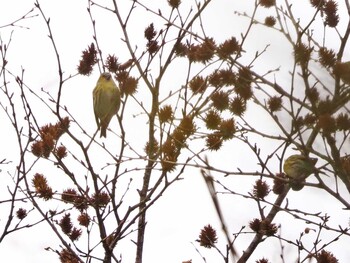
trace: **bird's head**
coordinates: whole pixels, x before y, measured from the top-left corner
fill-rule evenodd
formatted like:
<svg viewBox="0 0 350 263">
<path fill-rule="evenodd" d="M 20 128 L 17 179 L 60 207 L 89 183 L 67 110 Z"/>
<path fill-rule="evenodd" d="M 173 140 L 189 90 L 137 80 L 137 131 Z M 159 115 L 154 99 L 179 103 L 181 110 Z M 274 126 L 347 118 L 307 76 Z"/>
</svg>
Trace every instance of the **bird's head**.
<svg viewBox="0 0 350 263">
<path fill-rule="evenodd" d="M 102 77 L 107 80 L 110 80 L 112 77 L 110 73 L 109 72 L 105 72 L 101 74 L 101 78 Z"/>
</svg>

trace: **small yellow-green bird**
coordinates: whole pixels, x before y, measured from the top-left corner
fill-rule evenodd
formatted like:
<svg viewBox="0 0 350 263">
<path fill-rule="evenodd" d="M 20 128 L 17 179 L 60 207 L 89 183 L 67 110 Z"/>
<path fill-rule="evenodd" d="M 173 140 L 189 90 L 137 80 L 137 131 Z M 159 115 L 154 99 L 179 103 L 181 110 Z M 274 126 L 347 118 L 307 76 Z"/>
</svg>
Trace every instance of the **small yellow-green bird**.
<svg viewBox="0 0 350 263">
<path fill-rule="evenodd" d="M 283 168 L 284 171 L 290 179 L 290 184 L 292 189 L 296 191 L 300 190 L 304 187 L 305 179 L 311 174 L 315 171 L 315 165 L 318 159 L 296 154 L 297 155 L 292 155 L 285 160 Z"/>
<path fill-rule="evenodd" d="M 120 106 L 120 102 L 121 98 L 119 89 L 115 83 L 110 73 L 106 72 L 101 74 L 93 91 L 93 105 L 96 122 L 99 130 L 101 129 L 100 133 L 100 137 L 106 137 L 106 132 L 109 124 L 112 118 L 117 112 Z"/>
</svg>

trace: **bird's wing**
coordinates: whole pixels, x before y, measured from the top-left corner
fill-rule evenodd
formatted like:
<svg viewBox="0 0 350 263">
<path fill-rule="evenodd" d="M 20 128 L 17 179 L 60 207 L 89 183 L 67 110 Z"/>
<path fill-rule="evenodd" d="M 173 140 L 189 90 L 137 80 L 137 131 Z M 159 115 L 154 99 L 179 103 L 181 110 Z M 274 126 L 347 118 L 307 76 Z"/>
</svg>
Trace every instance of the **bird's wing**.
<svg viewBox="0 0 350 263">
<path fill-rule="evenodd" d="M 93 106 L 95 118 L 96 122 L 98 127 L 100 127 L 100 123 L 98 113 L 99 112 L 98 108 L 97 108 L 99 104 L 98 102 L 100 101 L 101 97 L 101 85 L 99 84 L 98 83 L 93 91 Z"/>
</svg>

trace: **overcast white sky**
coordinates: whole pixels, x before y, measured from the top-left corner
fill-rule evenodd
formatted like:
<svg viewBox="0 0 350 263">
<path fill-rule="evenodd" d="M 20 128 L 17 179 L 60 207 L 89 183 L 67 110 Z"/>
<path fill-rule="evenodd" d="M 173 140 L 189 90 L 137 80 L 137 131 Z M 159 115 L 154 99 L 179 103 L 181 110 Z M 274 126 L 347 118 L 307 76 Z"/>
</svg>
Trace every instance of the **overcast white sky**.
<svg viewBox="0 0 350 263">
<path fill-rule="evenodd" d="M 193 263 L 203 261 L 191 243 L 195 241 L 201 228 L 208 223 L 218 230 L 220 227 L 204 182 L 198 170 L 190 169 L 184 173 L 184 179 L 170 188 L 149 213 L 144 262 L 166 262 L 177 263 L 191 259 Z M 38 93 L 41 88 L 55 95 L 58 83 L 57 66 L 46 25 L 40 15 L 18 23 L 25 28 L 13 27 L 0 28 L 0 36 L 3 42 L 7 43 L 13 30 L 8 57 L 8 68 L 16 74 L 20 74 L 21 68 L 25 69 L 25 82 Z M 55 0 L 43 0 L 39 2 L 47 17 L 50 17 L 50 24 L 61 59 L 65 77 L 76 74 L 76 68 L 82 52 L 92 41 L 92 27 L 87 11 L 87 1 Z M 0 246 L 0 257 L 8 262 L 59 262 L 54 253 L 43 250 L 46 246 L 59 250 L 58 240 L 50 231 L 44 223 L 41 226 L 24 230 L 8 236 Z M 247 20 L 234 14 L 235 10 L 250 12 L 254 1 L 215 0 L 205 14 L 208 19 L 203 21 L 207 36 L 213 36 L 219 43 L 230 36 L 240 37 L 247 25 Z M 91 76 L 77 76 L 67 82 L 63 91 L 62 103 L 68 107 L 70 112 L 88 132 L 93 133 L 96 127 L 93 115 L 91 94 L 99 74 L 97 67 Z M 271 55 L 264 55 L 256 67 L 257 71 L 264 72 L 268 69 L 282 65 L 281 74 L 275 76 L 278 82 L 288 75 L 288 69 L 292 62 L 292 55 L 287 43 L 278 39 L 276 32 L 263 30 L 262 26 L 256 26 L 245 47 L 251 59 L 256 51 L 260 51 L 270 42 Z M 116 20 L 112 15 L 95 8 L 93 12 L 97 25 L 97 32 L 104 56 L 114 52 L 122 61 L 131 58 L 120 40 L 122 36 Z M 317 212 L 323 209 L 328 213 L 337 217 L 335 224 L 346 223 L 349 217 L 333 199 L 325 198 L 323 191 L 313 190 L 290 194 L 290 207 L 308 209 Z M 253 218 L 258 217 L 255 203 L 236 196 L 226 195 L 221 198 L 225 211 L 226 221 L 231 231 L 236 232 Z M 213 164 L 232 171 L 239 167 L 254 171 L 258 168 L 255 160 L 247 159 L 249 152 L 239 142 L 235 141 L 226 144 L 222 152 L 213 154 L 209 159 Z M 33 7 L 33 1 L 14 0 L 8 1 L 0 0 L 0 26 L 7 24 L 22 16 Z M 3 128 L 0 132 L 0 159 L 16 160 L 17 153 L 16 138 L 10 128 Z M 140 9 L 136 9 L 140 14 L 132 23 L 132 44 L 141 48 L 145 43 L 143 39 L 143 30 L 154 17 Z M 133 147 L 143 148 L 146 134 L 142 132 L 145 118 L 141 116 L 136 118 L 131 117 L 127 127 L 129 138 L 134 138 Z M 263 255 L 273 262 L 279 262 L 280 247 L 277 239 L 273 238 L 260 247 L 249 262 L 253 262 Z M 224 178 L 225 182 L 233 189 L 245 194 L 252 189 L 251 183 L 257 178 Z M 290 221 L 292 229 L 281 229 L 294 241 L 306 224 L 287 216 L 278 216 L 276 222 Z M 133 243 L 127 238 L 116 254 L 122 254 L 123 262 L 132 262 L 135 253 Z M 33 99 L 39 123 L 43 125 L 51 121 L 52 116 L 38 99 Z M 173 89 L 184 83 L 185 78 L 180 75 L 185 70 L 178 66 L 166 85 Z M 257 118 L 257 126 L 274 131 L 274 126 L 269 125 L 265 116 L 257 116 L 255 111 L 248 111 L 247 118 Z M 203 248 L 199 248 L 203 256 L 207 257 L 207 262 L 220 262 L 216 253 Z M 16 161 L 2 168 L 1 179 L 9 182 L 7 172 L 14 174 Z M 237 248 L 239 252 L 246 248 L 252 236 L 239 237 Z M 341 263 L 350 258 L 350 250 L 341 250 L 336 255 Z M 5 113 L 0 109 L 0 123 L 4 127 L 11 127 Z M 269 154 L 270 146 L 264 142 L 259 142 L 263 155 Z M 138 114 L 141 110 L 131 106 L 127 108 L 129 117 Z M 108 138 L 105 143 L 110 150 L 120 145 Z M 42 169 L 56 174 L 57 169 L 53 169 L 49 164 L 42 163 Z M 153 1 L 152 4 L 163 10 L 167 1 Z M 47 177 L 56 183 L 55 189 L 60 189 L 60 184 L 64 185 L 65 181 Z M 148 98 L 141 86 L 137 96 Z M 0 216 L 0 231 L 7 219 Z M 301 15 L 308 15 L 307 9 L 299 8 Z M 316 233 L 312 233 L 306 239 L 314 240 Z M 4 194 L 7 190 L 4 183 L 0 189 Z M 110 126 L 117 127 L 117 122 L 114 118 Z M 220 248 L 224 249 L 224 240 L 218 243 Z M 278 167 L 277 159 L 269 165 Z M 72 130 L 79 131 L 73 124 Z M 295 252 L 287 249 L 286 253 Z M 33 14 L 38 14 L 37 9 Z"/>
</svg>

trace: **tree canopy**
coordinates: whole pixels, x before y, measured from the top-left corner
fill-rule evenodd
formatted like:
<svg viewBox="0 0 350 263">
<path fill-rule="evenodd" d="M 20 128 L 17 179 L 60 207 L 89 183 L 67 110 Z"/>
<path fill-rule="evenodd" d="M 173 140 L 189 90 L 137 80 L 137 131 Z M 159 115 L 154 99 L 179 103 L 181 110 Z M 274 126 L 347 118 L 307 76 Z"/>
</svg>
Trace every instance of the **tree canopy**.
<svg viewBox="0 0 350 263">
<path fill-rule="evenodd" d="M 29 251 L 39 251 L 57 262 L 232 262 L 343 262 L 350 257 L 347 247 L 349 242 L 350 176 L 349 139 L 350 58 L 348 42 L 350 31 L 350 1 L 319 0 L 301 1 L 279 0 L 252 0 L 239 3 L 224 0 L 110 1 L 37 1 L 33 4 L 6 7 L 0 23 L 1 85 L 0 99 L 1 137 L 0 168 L 1 182 L 0 249 L 18 260 L 12 242 L 23 242 L 22 238 L 29 240 Z M 118 95 L 109 95 L 115 87 L 100 81 L 102 77 L 116 83 Z M 106 138 L 100 138 L 99 126 L 107 127 Z M 96 85 L 102 89 L 93 92 Z"/>
</svg>

